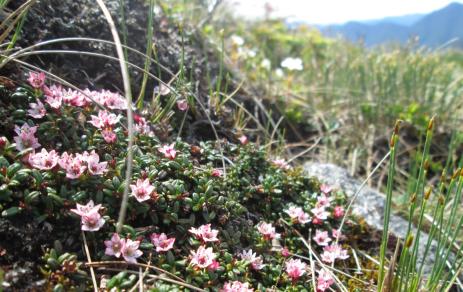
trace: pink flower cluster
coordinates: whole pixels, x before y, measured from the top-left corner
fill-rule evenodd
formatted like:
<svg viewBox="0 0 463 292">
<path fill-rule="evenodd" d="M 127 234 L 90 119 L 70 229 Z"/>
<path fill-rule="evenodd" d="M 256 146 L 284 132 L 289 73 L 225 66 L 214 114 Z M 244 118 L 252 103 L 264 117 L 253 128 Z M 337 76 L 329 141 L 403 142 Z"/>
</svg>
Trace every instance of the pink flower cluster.
<svg viewBox="0 0 463 292">
<path fill-rule="evenodd" d="M 328 196 L 331 191 L 331 187 L 322 184 L 321 188 L 322 194 L 317 198 L 317 202 L 315 206 L 311 211 L 314 216 L 312 220 L 312 224 L 322 224 L 323 221 L 327 219 L 330 214 L 327 210 L 327 208 L 332 208 L 331 203 L 333 200 L 333 198 Z M 333 217 L 336 219 L 342 218 L 344 215 L 344 208 L 341 206 L 335 206 L 333 209 Z"/>
<path fill-rule="evenodd" d="M 318 271 L 317 286 L 317 291 L 324 291 L 328 289 L 334 282 L 334 280 L 330 273 L 325 269 L 323 268 Z"/>
<path fill-rule="evenodd" d="M 114 127 L 120 120 L 122 116 L 111 113 L 104 110 L 100 110 L 97 116 L 91 114 L 91 121 L 89 121 L 93 126 L 101 130 L 102 135 L 104 139 L 107 143 L 116 143 L 117 137 L 114 131 Z"/>
<path fill-rule="evenodd" d="M 108 171 L 107 166 L 107 162 L 101 162 L 97 153 L 93 150 L 90 154 L 86 151 L 82 154 L 69 154 L 66 152 L 63 153 L 58 161 L 58 163 L 62 169 L 66 171 L 66 177 L 70 179 L 77 179 L 87 170 L 90 175 L 102 175 Z"/>
<path fill-rule="evenodd" d="M 293 282 L 296 282 L 300 277 L 306 273 L 307 265 L 304 263 L 299 259 L 291 259 L 285 262 L 285 264 L 286 272 Z"/>
<path fill-rule="evenodd" d="M 252 269 L 257 270 L 261 270 L 265 265 L 263 264 L 263 260 L 262 256 L 257 256 L 256 253 L 253 252 L 252 249 L 247 250 L 249 251 L 243 250 L 239 255 L 240 258 L 245 261 L 250 263 Z"/>
<path fill-rule="evenodd" d="M 145 118 L 135 114 L 134 117 L 135 124 L 134 129 L 135 132 L 140 134 L 152 137 L 154 136 L 154 132 L 152 131 L 150 126 L 148 122 L 147 122 Z"/>
<path fill-rule="evenodd" d="M 321 258 L 323 262 L 331 264 L 332 263 L 337 259 L 345 260 L 349 257 L 347 253 L 347 250 L 342 249 L 342 247 L 338 244 L 332 244 L 332 245 L 324 247 L 324 251 L 321 255 Z"/>
<path fill-rule="evenodd" d="M 101 209 L 101 204 L 95 205 L 92 199 L 85 205 L 81 205 L 77 203 L 76 205 L 76 209 L 71 209 L 71 212 L 75 213 L 81 217 L 81 229 L 84 231 L 97 231 L 104 225 L 105 221 L 99 213 L 100 207 Z"/>
<path fill-rule="evenodd" d="M 155 189 L 150 183 L 149 179 L 147 178 L 145 179 L 137 179 L 136 184 L 131 184 L 130 186 L 132 193 L 131 191 L 131 196 L 135 197 L 135 198 L 138 202 L 142 202 L 150 199 L 152 194 Z"/>
<path fill-rule="evenodd" d="M 121 238 L 117 233 L 114 233 L 110 240 L 104 241 L 106 247 L 105 254 L 109 256 L 114 256 L 118 258 L 122 255 L 125 260 L 130 263 L 137 263 L 137 258 L 144 254 L 139 249 L 140 241 L 134 241 L 128 238 L 126 239 Z"/>
<path fill-rule="evenodd" d="M 13 138 L 16 144 L 16 148 L 18 151 L 22 151 L 29 148 L 36 149 L 42 146 L 38 143 L 38 139 L 34 136 L 37 130 L 37 126 L 33 126 L 31 127 L 26 123 L 25 123 L 20 127 L 16 125 L 15 126 L 15 133 L 18 135 Z"/>
<path fill-rule="evenodd" d="M 310 218 L 308 214 L 304 212 L 302 208 L 298 207 L 291 206 L 286 210 L 285 211 L 290 217 L 293 223 L 305 224 L 309 222 L 310 222 Z"/>
<path fill-rule="evenodd" d="M 206 224 L 204 225 L 203 225 L 198 228 L 190 227 L 189 232 L 193 234 L 197 239 L 202 241 L 204 243 L 211 242 L 215 242 L 219 240 L 217 237 L 219 231 L 211 228 L 211 224 Z"/>
<path fill-rule="evenodd" d="M 287 163 L 285 159 L 276 159 L 271 162 L 277 167 L 281 169 L 286 170 L 290 169 L 290 165 Z"/>
<path fill-rule="evenodd" d="M 280 238 L 280 234 L 276 233 L 275 228 L 276 227 L 273 227 L 271 223 L 261 222 L 257 225 L 258 232 L 259 231 L 265 240 L 269 240 L 273 239 Z"/>
<path fill-rule="evenodd" d="M 255 290 L 251 288 L 249 288 L 249 283 L 243 283 L 239 281 L 234 281 L 232 282 L 226 282 L 223 287 L 223 288 L 218 291 L 223 292 L 252 292 Z"/>
</svg>

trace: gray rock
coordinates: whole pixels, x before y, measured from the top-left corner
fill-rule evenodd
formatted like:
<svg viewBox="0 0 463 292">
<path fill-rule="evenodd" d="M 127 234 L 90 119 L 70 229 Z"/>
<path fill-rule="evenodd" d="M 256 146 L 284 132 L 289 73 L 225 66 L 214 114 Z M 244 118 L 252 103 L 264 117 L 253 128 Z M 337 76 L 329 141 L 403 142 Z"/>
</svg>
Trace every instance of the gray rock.
<svg viewBox="0 0 463 292">
<path fill-rule="evenodd" d="M 309 162 L 304 165 L 305 171 L 311 176 L 317 177 L 320 181 L 329 185 L 340 189 L 344 191 L 348 197 L 352 198 L 360 187 L 362 182 L 349 175 L 348 171 L 333 164 L 326 164 Z M 383 230 L 383 225 L 385 202 L 385 195 L 365 185 L 352 205 L 352 210 L 353 214 L 364 218 L 368 225 L 378 230 Z M 418 252 L 418 265 L 424 259 L 423 275 L 430 275 L 431 270 L 436 258 L 437 242 L 433 240 L 431 247 L 426 256 L 424 255 L 425 251 L 425 246 L 429 237 L 427 233 L 421 231 L 420 244 Z M 408 221 L 397 215 L 391 214 L 389 226 L 390 233 L 399 238 L 405 239 L 407 235 Z M 417 235 L 417 229 L 412 226 L 412 234 Z M 451 255 L 451 260 L 455 258 Z"/>
</svg>

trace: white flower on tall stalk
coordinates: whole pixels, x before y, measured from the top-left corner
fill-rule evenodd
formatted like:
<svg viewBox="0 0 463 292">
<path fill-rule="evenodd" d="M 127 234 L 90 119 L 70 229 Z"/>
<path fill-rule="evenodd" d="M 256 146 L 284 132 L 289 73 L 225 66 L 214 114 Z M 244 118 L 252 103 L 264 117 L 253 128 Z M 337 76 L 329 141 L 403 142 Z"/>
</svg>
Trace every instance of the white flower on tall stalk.
<svg viewBox="0 0 463 292">
<path fill-rule="evenodd" d="M 289 57 L 285 59 L 284 59 L 281 64 L 281 67 L 285 68 L 291 71 L 295 70 L 299 71 L 303 70 L 303 63 L 301 59 L 299 58 L 293 58 Z"/>
</svg>

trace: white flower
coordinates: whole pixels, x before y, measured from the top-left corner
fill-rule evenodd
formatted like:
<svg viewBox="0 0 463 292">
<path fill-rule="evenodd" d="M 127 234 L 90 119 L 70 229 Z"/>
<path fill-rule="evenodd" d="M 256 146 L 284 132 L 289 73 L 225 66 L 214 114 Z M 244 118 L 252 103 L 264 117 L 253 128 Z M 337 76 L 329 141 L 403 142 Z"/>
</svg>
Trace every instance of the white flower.
<svg viewBox="0 0 463 292">
<path fill-rule="evenodd" d="M 281 64 L 281 67 L 285 68 L 291 71 L 295 70 L 299 71 L 303 70 L 303 63 L 301 59 L 299 58 L 293 58 L 289 57 L 285 59 L 284 59 Z"/>
<path fill-rule="evenodd" d="M 237 35 L 233 35 L 232 34 L 231 39 L 234 45 L 239 46 L 245 45 L 244 44 L 244 39 L 241 37 Z"/>
</svg>

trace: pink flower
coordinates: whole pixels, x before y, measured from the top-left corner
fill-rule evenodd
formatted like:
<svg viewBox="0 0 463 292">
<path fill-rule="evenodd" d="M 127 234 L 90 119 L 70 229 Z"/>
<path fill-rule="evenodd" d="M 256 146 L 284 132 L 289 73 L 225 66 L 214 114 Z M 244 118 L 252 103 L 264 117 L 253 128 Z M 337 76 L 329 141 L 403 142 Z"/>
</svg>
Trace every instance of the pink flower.
<svg viewBox="0 0 463 292">
<path fill-rule="evenodd" d="M 220 169 L 214 169 L 211 174 L 213 177 L 218 177 L 222 176 L 223 173 L 222 172 Z"/>
<path fill-rule="evenodd" d="M 174 148 L 174 143 L 170 144 L 172 145 L 164 145 L 163 147 L 159 148 L 158 147 L 158 151 L 164 154 L 165 158 L 171 159 L 171 160 L 175 159 L 177 151 Z"/>
<path fill-rule="evenodd" d="M 345 236 L 337 229 L 332 229 L 332 237 L 335 239 L 341 240 L 345 239 Z"/>
<path fill-rule="evenodd" d="M 136 123 L 134 129 L 137 133 L 148 136 L 154 136 L 154 134 L 149 124 L 146 120 L 146 119 L 137 115 L 134 115 L 134 119 Z"/>
<path fill-rule="evenodd" d="M 317 207 L 312 209 L 311 210 L 312 214 L 313 212 L 314 217 L 320 221 L 326 220 L 330 214 L 330 213 L 325 210 L 325 207 Z M 313 219 L 312 221 L 314 221 Z"/>
<path fill-rule="evenodd" d="M 334 218 L 339 219 L 337 218 L 342 218 L 344 215 L 344 208 L 341 206 L 336 206 L 334 209 L 333 214 Z"/>
<path fill-rule="evenodd" d="M 49 170 L 53 168 L 57 165 L 59 157 L 54 149 L 49 152 L 48 153 L 46 149 L 42 148 L 41 152 L 29 155 L 29 163 L 35 168 L 42 170 Z"/>
<path fill-rule="evenodd" d="M 213 262 L 206 268 L 210 271 L 215 271 L 220 267 L 220 263 L 216 260 L 211 261 Z"/>
<path fill-rule="evenodd" d="M 298 207 L 290 206 L 287 211 L 286 209 L 285 211 L 290 217 L 294 223 L 298 223 L 303 224 L 310 222 L 310 218 L 308 214 L 304 212 L 302 208 Z"/>
<path fill-rule="evenodd" d="M 248 142 L 248 140 L 247 136 L 243 135 L 239 137 L 239 140 L 242 145 L 246 145 Z"/>
<path fill-rule="evenodd" d="M 317 286 L 317 292 L 320 291 L 324 291 L 328 289 L 334 282 L 334 280 L 331 275 L 326 269 L 323 268 L 318 271 Z"/>
<path fill-rule="evenodd" d="M 16 148 L 18 151 L 22 151 L 28 148 L 36 149 L 41 146 L 38 142 L 38 140 L 35 136 L 35 134 L 37 130 L 37 126 L 30 127 L 27 123 L 24 123 L 22 127 L 20 129 L 19 126 L 15 125 L 15 133 L 18 135 L 14 137 L 14 140 L 16 144 Z"/>
<path fill-rule="evenodd" d="M 183 99 L 177 101 L 177 107 L 180 111 L 184 111 L 188 110 L 188 104 L 187 100 Z"/>
<path fill-rule="evenodd" d="M 150 196 L 152 192 L 153 192 L 155 188 L 150 183 L 149 179 L 147 178 L 145 179 L 137 179 L 137 180 L 136 184 L 131 184 L 130 187 L 132 191 L 131 195 L 135 197 L 138 202 L 142 202 L 147 200 L 150 199 Z"/>
<path fill-rule="evenodd" d="M 212 247 L 206 248 L 204 246 L 200 246 L 197 250 L 198 251 L 194 251 L 191 253 L 192 259 L 191 257 L 190 263 L 194 266 L 202 269 L 203 268 L 207 268 L 214 263 L 214 258 L 215 260 L 216 256 L 213 252 L 213 251 Z"/>
<path fill-rule="evenodd" d="M 34 72 L 29 72 L 29 76 L 28 81 L 31 86 L 36 89 L 40 89 L 44 86 L 45 82 L 45 73 L 43 72 L 38 73 Z"/>
<path fill-rule="evenodd" d="M 99 129 L 112 129 L 114 125 L 116 125 L 120 120 L 121 118 L 122 117 L 113 113 L 110 113 L 104 110 L 100 110 L 97 115 L 99 116 L 91 115 L 91 121 L 88 122 L 92 124 L 92 125 Z"/>
<path fill-rule="evenodd" d="M 290 252 L 287 247 L 285 247 L 281 249 L 281 255 L 284 257 L 288 257 L 290 256 Z"/>
<path fill-rule="evenodd" d="M 257 227 L 258 231 L 262 234 L 265 240 L 268 240 L 281 237 L 280 236 L 280 234 L 276 233 L 275 229 L 272 225 L 271 223 L 261 222 L 257 225 Z"/>
<path fill-rule="evenodd" d="M 3 149 L 6 145 L 8 143 L 8 139 L 6 137 L 2 136 L 0 138 L 0 149 Z"/>
<path fill-rule="evenodd" d="M 271 162 L 277 167 L 281 169 L 282 169 L 286 170 L 290 168 L 290 167 L 287 162 L 283 159 L 276 159 Z"/>
<path fill-rule="evenodd" d="M 63 99 L 61 86 L 53 85 L 49 88 L 45 86 L 44 88 L 45 102 L 49 104 L 51 108 L 58 109 L 61 107 Z"/>
<path fill-rule="evenodd" d="M 332 190 L 332 189 L 329 185 L 323 184 L 320 187 L 321 192 L 323 192 L 325 194 L 327 194 L 331 192 Z"/>
<path fill-rule="evenodd" d="M 263 264 L 263 260 L 262 256 L 257 256 L 255 252 L 254 254 L 251 248 L 250 250 L 246 251 L 244 249 L 240 255 L 239 253 L 240 258 L 250 263 L 252 268 L 255 270 L 261 270 L 265 265 Z"/>
<path fill-rule="evenodd" d="M 107 143 L 111 144 L 116 142 L 117 138 L 116 133 L 114 131 L 106 129 L 103 129 L 101 133 L 103 137 L 103 138 Z"/>
<path fill-rule="evenodd" d="M 42 102 L 39 101 L 41 100 L 37 100 L 37 103 L 31 103 L 29 104 L 30 108 L 28 111 L 28 115 L 34 118 L 39 119 L 45 116 L 46 112 L 46 110 Z"/>
<path fill-rule="evenodd" d="M 62 90 L 62 97 L 64 102 L 69 105 L 74 106 L 81 107 L 85 107 L 91 104 L 91 101 L 86 95 L 92 96 L 92 92 L 88 90 L 84 91 L 85 95 L 78 91 L 74 91 L 70 89 L 66 90 Z"/>
<path fill-rule="evenodd" d="M 251 288 L 249 288 L 249 283 L 243 283 L 238 281 L 234 281 L 232 282 L 226 282 L 223 287 L 224 288 L 220 289 L 220 292 L 252 292 L 255 290 Z"/>
<path fill-rule="evenodd" d="M 217 234 L 218 236 L 218 230 L 212 229 L 211 228 L 211 224 L 205 224 L 207 225 L 203 225 L 198 228 L 191 227 L 189 230 L 190 233 L 194 234 L 196 238 L 204 242 L 213 242 L 218 241 Z"/>
<path fill-rule="evenodd" d="M 61 157 L 58 161 L 59 165 L 66 171 L 66 177 L 70 179 L 76 179 L 80 177 L 85 171 L 87 168 L 86 163 L 86 159 L 83 155 L 79 154 L 73 155 L 74 154 L 68 155 L 65 151 L 61 156 Z"/>
<path fill-rule="evenodd" d="M 137 263 L 137 262 L 136 258 L 140 257 L 143 253 L 139 249 L 140 242 L 138 241 L 133 241 L 130 239 L 126 239 L 125 243 L 123 244 L 121 252 L 123 257 L 127 262 L 132 263 Z"/>
<path fill-rule="evenodd" d="M 175 238 L 168 238 L 166 234 L 164 233 L 159 234 L 153 233 L 150 237 L 151 241 L 156 248 L 156 252 L 165 252 L 173 248 L 173 245 L 175 241 Z"/>
<path fill-rule="evenodd" d="M 104 90 L 100 91 L 102 92 L 96 93 L 98 92 L 93 92 L 94 97 L 95 95 L 95 100 L 96 100 L 101 104 L 106 106 L 111 109 L 126 110 L 127 108 L 127 100 L 117 93 L 114 93 L 110 91 Z"/>
<path fill-rule="evenodd" d="M 323 194 L 319 196 L 318 195 L 317 200 L 316 207 L 320 208 L 327 207 L 331 204 L 330 203 L 333 199 L 328 197 L 324 194 Z"/>
<path fill-rule="evenodd" d="M 88 170 L 91 175 L 102 175 L 106 172 L 108 171 L 107 166 L 107 162 L 99 162 L 99 157 L 97 153 L 96 154 L 94 150 L 86 157 L 87 167 Z"/>
<path fill-rule="evenodd" d="M 316 243 L 321 246 L 327 246 L 331 239 L 329 236 L 327 231 L 321 231 L 317 229 L 316 231 L 316 235 L 313 238 Z"/>
<path fill-rule="evenodd" d="M 291 259 L 286 262 L 285 263 L 286 268 L 286 272 L 293 282 L 297 281 L 301 276 L 305 274 L 307 266 L 305 263 L 304 263 L 299 259 Z"/>
<path fill-rule="evenodd" d="M 347 250 L 342 249 L 340 245 L 336 244 L 332 244 L 332 245 L 324 247 L 324 251 L 321 255 L 321 260 L 324 262 L 332 264 L 336 259 L 341 259 L 343 260 L 348 258 Z"/>
<path fill-rule="evenodd" d="M 123 247 L 125 243 L 125 239 L 121 239 L 117 233 L 113 233 L 111 240 L 108 240 L 104 241 L 104 243 L 106 247 L 105 254 L 109 256 L 114 256 L 118 258 L 121 256 L 122 250 Z"/>
<path fill-rule="evenodd" d="M 105 221 L 99 213 L 100 205 L 95 206 L 92 200 L 87 203 L 87 205 L 83 205 L 77 204 L 77 209 L 71 209 L 71 213 L 72 212 L 80 216 L 81 216 L 81 229 L 84 231 L 97 231 L 104 225 Z"/>
</svg>

